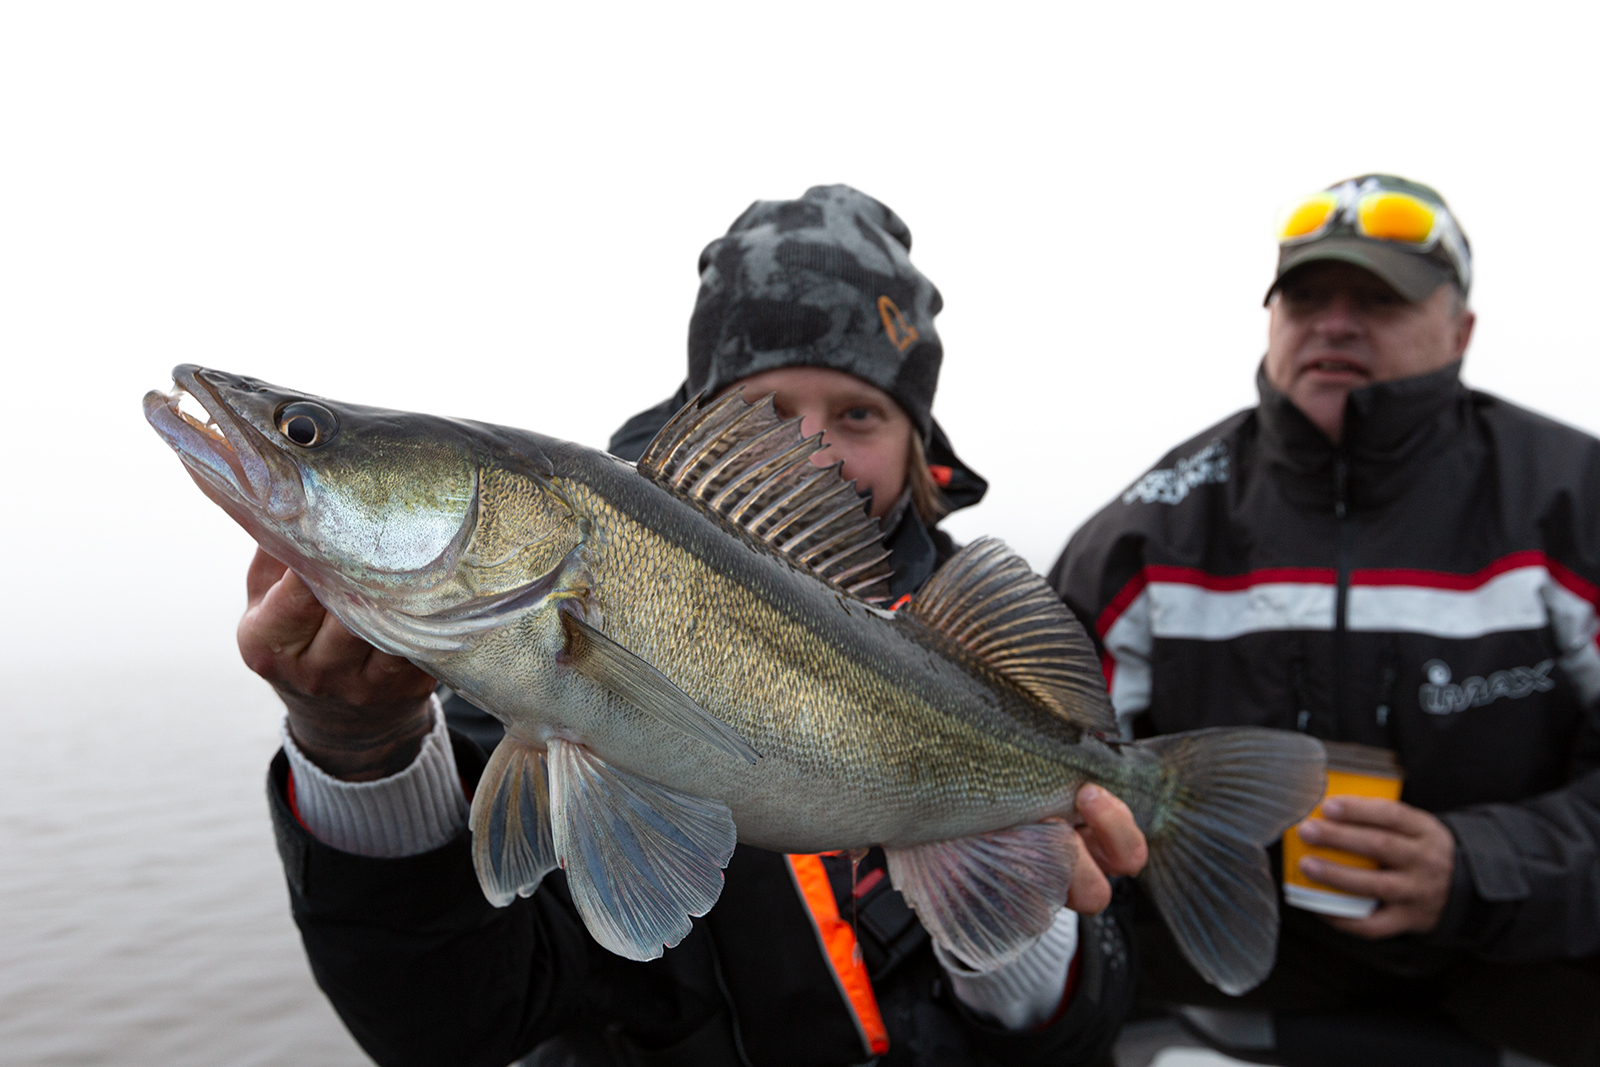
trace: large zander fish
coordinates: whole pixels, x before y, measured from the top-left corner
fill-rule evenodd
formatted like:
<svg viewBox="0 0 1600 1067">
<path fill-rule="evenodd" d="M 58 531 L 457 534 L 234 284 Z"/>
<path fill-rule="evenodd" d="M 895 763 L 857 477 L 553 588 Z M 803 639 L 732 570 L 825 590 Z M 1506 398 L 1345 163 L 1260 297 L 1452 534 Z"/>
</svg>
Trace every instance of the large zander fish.
<svg viewBox="0 0 1600 1067">
<path fill-rule="evenodd" d="M 336 403 L 213 370 L 179 366 L 172 392 L 147 394 L 144 411 L 206 494 L 300 575 L 347 628 L 384 650 L 404 656 L 503 720 L 507 731 L 478 785 L 471 811 L 474 859 L 487 897 L 498 906 L 529 893 L 559 865 L 591 934 L 605 947 L 631 959 L 655 959 L 715 903 L 736 840 L 789 853 L 884 846 L 891 878 L 937 941 L 981 971 L 1013 960 L 1049 927 L 1072 878 L 1074 793 L 1092 779 L 1127 801 L 1150 843 L 1143 881 L 1191 963 L 1217 987 L 1236 993 L 1256 985 L 1274 964 L 1277 893 L 1262 849 L 1322 796 L 1324 754 L 1316 740 L 1283 731 L 1226 728 L 1121 745 L 1100 738 L 1116 729 L 1089 639 L 1045 583 L 996 540 L 969 544 L 897 612 L 873 603 L 888 574 L 887 554 L 853 484 L 811 461 L 822 442 L 736 394 L 683 408 L 634 466 L 589 448 L 506 427 Z"/>
</svg>

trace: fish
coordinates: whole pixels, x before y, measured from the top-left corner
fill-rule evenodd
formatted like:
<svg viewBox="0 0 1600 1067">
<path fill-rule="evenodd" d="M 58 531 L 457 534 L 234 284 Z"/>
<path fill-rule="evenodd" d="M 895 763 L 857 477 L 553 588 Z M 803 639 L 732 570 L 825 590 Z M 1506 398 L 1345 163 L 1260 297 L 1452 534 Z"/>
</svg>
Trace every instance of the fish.
<svg viewBox="0 0 1600 1067">
<path fill-rule="evenodd" d="M 1290 731 L 1228 727 L 1122 743 L 1091 639 L 1046 583 L 996 538 L 968 543 L 904 605 L 885 604 L 890 558 L 862 494 L 819 456 L 822 439 L 736 391 L 688 402 L 634 463 L 527 430 L 342 403 L 212 369 L 180 365 L 170 390 L 147 393 L 143 411 L 202 491 L 303 580 L 346 627 L 378 648 L 409 660 L 505 723 L 470 806 L 473 862 L 487 898 L 498 907 L 531 893 L 560 867 L 577 909 L 597 943 L 631 960 L 657 959 L 715 904 L 736 841 L 788 854 L 883 847 L 890 878 L 937 943 L 979 972 L 1005 966 L 1036 942 L 1064 904 L 1076 857 L 1074 795 L 1086 781 L 1100 784 L 1128 804 L 1149 845 L 1141 882 L 1196 971 L 1229 994 L 1252 989 L 1274 965 L 1278 893 L 1263 849 L 1323 796 L 1325 755 L 1319 741 Z"/>
</svg>

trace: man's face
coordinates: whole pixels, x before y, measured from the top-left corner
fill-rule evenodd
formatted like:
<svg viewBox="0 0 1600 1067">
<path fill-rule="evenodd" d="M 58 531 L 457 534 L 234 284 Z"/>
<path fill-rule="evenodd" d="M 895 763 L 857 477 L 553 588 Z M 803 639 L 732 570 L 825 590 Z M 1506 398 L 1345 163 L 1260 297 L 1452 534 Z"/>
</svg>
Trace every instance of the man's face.
<svg viewBox="0 0 1600 1067">
<path fill-rule="evenodd" d="M 828 447 L 813 457 L 813 462 L 822 467 L 843 460 L 843 478 L 855 480 L 858 489 L 872 492 L 871 515 L 879 518 L 895 504 L 906 485 L 913 423 L 897 403 L 883 391 L 847 373 L 824 368 L 790 367 L 755 374 L 740 380 L 733 388 L 740 388 L 745 399 L 753 402 L 772 392 L 777 413 L 783 418 L 802 417 L 801 430 L 806 436 L 821 432 Z"/>
<path fill-rule="evenodd" d="M 1265 367 L 1269 381 L 1333 441 L 1341 440 L 1346 397 L 1352 390 L 1377 382 L 1407 378 L 1437 370 L 1463 357 L 1476 320 L 1450 285 L 1442 285 L 1423 301 L 1410 304 L 1374 274 L 1350 264 L 1327 260 L 1306 265 L 1289 273 L 1271 298 L 1269 338 Z"/>
</svg>

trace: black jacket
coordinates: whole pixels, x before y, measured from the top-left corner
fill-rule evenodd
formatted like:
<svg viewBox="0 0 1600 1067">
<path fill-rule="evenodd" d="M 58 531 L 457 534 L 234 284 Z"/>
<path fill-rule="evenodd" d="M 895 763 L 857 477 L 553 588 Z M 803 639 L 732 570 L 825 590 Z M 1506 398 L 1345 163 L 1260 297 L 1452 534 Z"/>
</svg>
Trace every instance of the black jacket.
<svg viewBox="0 0 1600 1067">
<path fill-rule="evenodd" d="M 781 855 L 744 846 L 736 848 L 719 902 L 683 942 L 649 964 L 625 960 L 595 945 L 574 909 L 560 871 L 551 873 L 533 896 L 497 910 L 487 903 L 474 875 L 466 833 L 434 852 L 400 859 L 370 859 L 341 852 L 318 842 L 300 825 L 287 804 L 287 759 L 280 752 L 269 773 L 269 799 L 293 908 L 316 980 L 362 1048 L 384 1067 L 501 1067 L 536 1048 L 529 1065 L 846 1065 L 873 1059 Z M 924 933 L 898 894 L 881 885 L 860 902 L 853 918 L 890 1045 L 880 1064 L 1084 1064 L 1104 1052 L 1132 1002 L 1133 976 L 1129 959 L 1126 907 L 1081 922 L 1077 988 L 1064 1013 L 1040 1032 L 1011 1033 L 979 1021 L 952 996 Z M 468 737 L 452 737 L 464 782 L 474 784 L 485 758 Z M 848 887 L 848 864 L 829 872 Z"/>
<path fill-rule="evenodd" d="M 1595 640 L 1600 624 L 1600 441 L 1461 384 L 1456 363 L 1440 372 L 1358 390 L 1349 397 L 1343 444 L 1337 448 L 1260 375 L 1260 406 L 1240 412 L 1178 447 L 1074 536 L 1051 574 L 1056 587 L 1099 639 L 1117 713 L 1141 735 L 1228 724 L 1258 724 L 1391 748 L 1404 766 L 1404 801 L 1441 815 L 1458 840 L 1455 879 L 1441 925 L 1428 939 L 1398 938 L 1374 946 L 1340 935 L 1343 949 L 1404 970 L 1442 967 L 1456 953 L 1523 962 L 1600 953 L 1600 653 Z"/>
<path fill-rule="evenodd" d="M 370 859 L 339 852 L 311 838 L 288 806 L 287 759 L 280 753 L 269 774 L 269 796 L 294 914 L 317 980 L 361 1046 L 380 1064 L 501 1066 L 534 1050 L 528 1064 L 846 1065 L 873 1059 L 861 1015 L 843 989 L 789 860 L 775 853 L 739 845 L 726 871 L 722 897 L 682 943 L 648 964 L 625 960 L 595 945 L 575 911 L 560 871 L 551 873 L 532 896 L 497 910 L 487 903 L 474 875 L 466 833 L 435 852 L 401 859 Z M 881 1065 L 1086 1064 L 1104 1053 L 1132 1002 L 1133 984 L 1126 900 L 1101 917 L 1081 921 L 1075 992 L 1061 1016 L 1036 1033 L 1011 1033 L 981 1022 L 952 996 L 926 934 L 897 891 L 869 870 L 883 859 L 874 849 L 854 884 L 847 859 L 824 859 L 831 906 L 854 927 L 888 1041 Z M 948 537 L 907 511 L 887 537 L 900 579 L 915 589 L 954 549 Z M 459 768 L 469 794 L 483 768 L 483 750 L 499 739 L 499 724 L 456 696 L 446 704 Z M 853 885 L 872 888 L 855 900 Z"/>
</svg>

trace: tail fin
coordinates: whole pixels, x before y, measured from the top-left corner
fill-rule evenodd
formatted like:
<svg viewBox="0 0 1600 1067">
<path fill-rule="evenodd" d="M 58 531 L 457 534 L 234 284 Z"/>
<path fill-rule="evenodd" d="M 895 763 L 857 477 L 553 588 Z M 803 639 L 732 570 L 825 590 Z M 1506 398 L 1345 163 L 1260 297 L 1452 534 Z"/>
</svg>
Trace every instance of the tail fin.
<svg viewBox="0 0 1600 1067">
<path fill-rule="evenodd" d="M 1158 758 L 1174 786 L 1168 810 L 1155 813 L 1147 830 L 1150 857 L 1141 879 L 1186 958 L 1208 982 L 1235 996 L 1260 984 L 1274 966 L 1278 931 L 1277 889 L 1263 848 L 1314 807 L 1324 793 L 1326 756 L 1320 741 L 1300 733 L 1251 727 L 1210 729 L 1149 739 L 1139 744 Z"/>
</svg>

